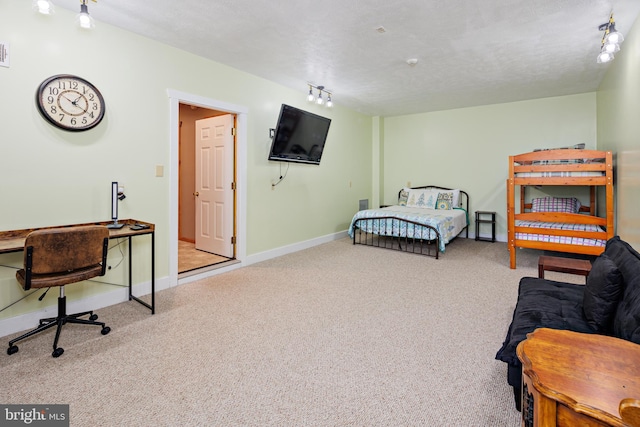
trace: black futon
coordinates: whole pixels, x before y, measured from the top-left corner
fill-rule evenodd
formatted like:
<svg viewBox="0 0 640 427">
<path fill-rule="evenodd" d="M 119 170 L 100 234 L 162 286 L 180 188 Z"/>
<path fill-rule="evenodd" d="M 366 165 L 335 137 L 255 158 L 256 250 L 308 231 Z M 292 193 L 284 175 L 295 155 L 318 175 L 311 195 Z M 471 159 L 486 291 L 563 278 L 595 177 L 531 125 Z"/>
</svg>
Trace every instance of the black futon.
<svg viewBox="0 0 640 427">
<path fill-rule="evenodd" d="M 531 277 L 524 277 L 520 280 L 518 298 L 511 323 L 504 342 L 495 358 L 508 364 L 507 381 L 513 388 L 517 410 L 520 410 L 521 383 L 522 379 L 521 364 L 516 354 L 516 346 L 526 338 L 527 334 L 541 327 L 613 336 L 640 344 L 640 254 L 616 235 L 608 241 L 604 253 L 594 260 L 586 285 L 579 285 Z"/>
</svg>

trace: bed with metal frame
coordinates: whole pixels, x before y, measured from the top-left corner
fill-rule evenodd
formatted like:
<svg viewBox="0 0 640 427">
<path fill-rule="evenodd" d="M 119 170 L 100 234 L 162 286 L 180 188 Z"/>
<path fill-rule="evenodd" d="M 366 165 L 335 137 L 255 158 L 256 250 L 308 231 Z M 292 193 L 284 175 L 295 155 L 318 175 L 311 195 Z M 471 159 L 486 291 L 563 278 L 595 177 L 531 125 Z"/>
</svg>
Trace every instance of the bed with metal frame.
<svg viewBox="0 0 640 427">
<path fill-rule="evenodd" d="M 440 253 L 445 251 L 445 245 L 465 231 L 468 239 L 469 231 L 469 195 L 465 191 L 431 185 L 401 189 L 398 196 L 399 201 L 398 205 L 389 205 L 376 209 L 363 210 L 354 215 L 349 230 L 349 235 L 352 239 L 354 245 L 358 244 L 413 253 L 438 258 Z M 409 192 L 409 190 L 425 190 L 434 194 L 456 192 L 457 200 L 450 205 L 445 205 L 448 209 L 434 209 L 410 206 L 402 203 L 403 192 Z"/>
</svg>

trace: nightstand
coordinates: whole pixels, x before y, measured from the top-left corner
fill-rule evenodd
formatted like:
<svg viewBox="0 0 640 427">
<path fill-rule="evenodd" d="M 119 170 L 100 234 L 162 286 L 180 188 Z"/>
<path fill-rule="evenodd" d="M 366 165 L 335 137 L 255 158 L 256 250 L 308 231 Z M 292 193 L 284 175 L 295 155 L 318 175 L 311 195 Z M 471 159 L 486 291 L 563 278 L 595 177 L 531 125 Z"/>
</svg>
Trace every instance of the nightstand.
<svg viewBox="0 0 640 427">
<path fill-rule="evenodd" d="M 475 240 L 478 241 L 483 241 L 496 242 L 496 212 L 488 211 L 475 211 L 475 218 L 476 225 Z M 481 224 L 491 224 L 491 237 L 480 237 L 480 228 Z"/>
<path fill-rule="evenodd" d="M 522 407 L 523 427 L 552 426 L 588 426 L 593 427 L 638 425 L 638 397 L 640 393 L 640 378 L 637 374 L 640 363 L 640 346 L 632 342 L 604 335 L 579 333 L 566 330 L 538 328 L 517 346 L 517 355 L 523 366 Z"/>
</svg>

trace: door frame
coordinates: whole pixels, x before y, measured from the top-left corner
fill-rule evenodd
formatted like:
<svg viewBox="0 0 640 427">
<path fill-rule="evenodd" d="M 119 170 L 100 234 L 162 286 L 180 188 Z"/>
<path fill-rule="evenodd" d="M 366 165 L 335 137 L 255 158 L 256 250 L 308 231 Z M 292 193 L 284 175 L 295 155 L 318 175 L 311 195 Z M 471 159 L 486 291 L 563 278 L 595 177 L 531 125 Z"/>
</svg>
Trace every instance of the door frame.
<svg viewBox="0 0 640 427">
<path fill-rule="evenodd" d="M 231 104 L 226 102 L 179 91 L 167 89 L 170 106 L 170 157 L 169 178 L 170 182 L 169 211 L 169 280 L 170 286 L 178 286 L 178 188 L 179 136 L 179 104 L 182 103 L 225 112 L 236 115 L 237 130 L 236 137 L 236 260 L 241 262 L 225 267 L 205 272 L 201 275 L 191 276 L 188 281 L 215 275 L 224 272 L 241 267 L 246 258 L 246 224 L 247 149 L 247 125 L 248 107 Z"/>
</svg>

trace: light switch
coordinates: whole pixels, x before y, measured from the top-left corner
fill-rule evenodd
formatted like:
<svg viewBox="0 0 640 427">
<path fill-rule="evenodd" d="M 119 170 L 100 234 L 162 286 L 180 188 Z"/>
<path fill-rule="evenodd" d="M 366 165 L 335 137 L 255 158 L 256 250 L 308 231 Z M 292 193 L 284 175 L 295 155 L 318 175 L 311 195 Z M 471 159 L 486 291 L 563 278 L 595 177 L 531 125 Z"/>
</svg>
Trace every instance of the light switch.
<svg viewBox="0 0 640 427">
<path fill-rule="evenodd" d="M 158 177 L 163 177 L 164 172 L 164 168 L 163 165 L 156 165 L 155 170 L 155 176 Z"/>
</svg>

